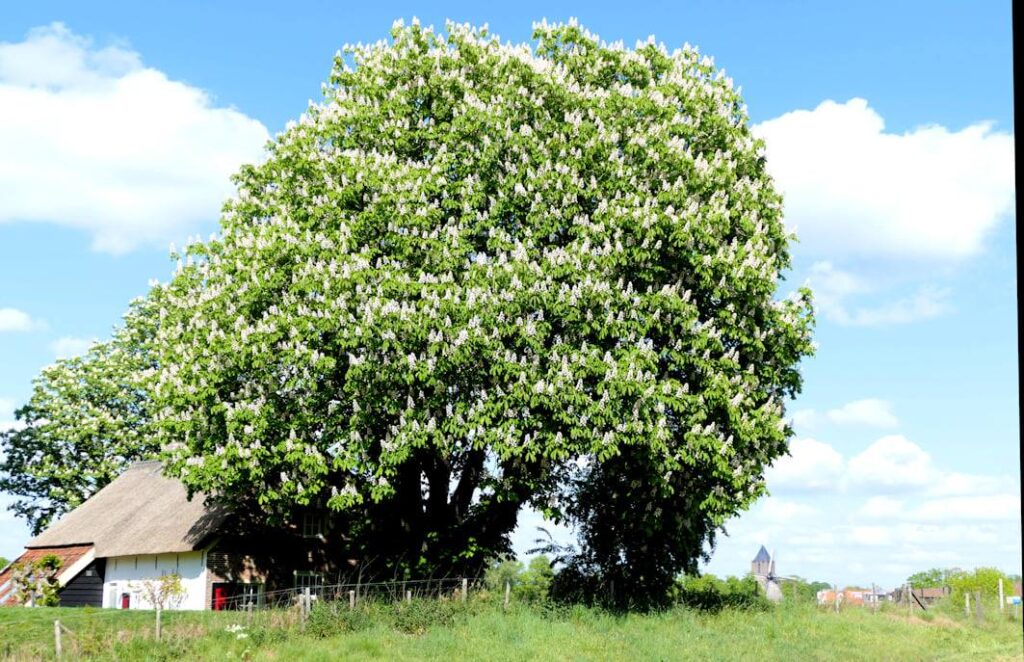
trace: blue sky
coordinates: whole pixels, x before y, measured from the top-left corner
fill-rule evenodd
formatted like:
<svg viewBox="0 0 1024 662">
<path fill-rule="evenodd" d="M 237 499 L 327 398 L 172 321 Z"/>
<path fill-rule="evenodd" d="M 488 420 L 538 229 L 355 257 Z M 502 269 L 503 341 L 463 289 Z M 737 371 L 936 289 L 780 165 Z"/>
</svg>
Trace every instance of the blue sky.
<svg viewBox="0 0 1024 662">
<path fill-rule="evenodd" d="M 787 221 L 801 237 L 785 288 L 810 281 L 819 299 L 818 354 L 804 365 L 805 391 L 788 409 L 797 430 L 791 457 L 781 460 L 768 476 L 772 495 L 731 523 L 707 569 L 720 574 L 743 574 L 761 543 L 777 549 L 779 571 L 840 583 L 896 584 L 917 568 L 992 565 L 1020 573 L 1021 550 L 1010 3 L 835 3 L 785 2 L 539 3 L 526 1 L 489 8 L 483 3 L 432 3 L 429 12 L 414 4 L 264 3 L 25 3 L 5 7 L 0 29 L 0 425 L 29 394 L 31 380 L 42 366 L 108 334 L 131 298 L 145 292 L 149 279 L 168 277 L 167 245 L 214 231 L 220 203 L 232 191 L 226 177 L 242 163 L 259 158 L 262 143 L 317 98 L 335 51 L 344 44 L 385 38 L 393 19 L 413 17 L 440 26 L 446 18 L 488 26 L 507 41 L 527 41 L 533 20 L 575 17 L 604 39 L 632 42 L 652 34 L 671 48 L 694 43 L 741 85 L 755 130 L 767 140 L 772 171 L 786 196 Z M 28 536 L 22 523 L 0 513 L 0 556 L 14 557 Z M 526 514 L 515 539 L 520 550 L 528 547 L 536 517 Z"/>
</svg>

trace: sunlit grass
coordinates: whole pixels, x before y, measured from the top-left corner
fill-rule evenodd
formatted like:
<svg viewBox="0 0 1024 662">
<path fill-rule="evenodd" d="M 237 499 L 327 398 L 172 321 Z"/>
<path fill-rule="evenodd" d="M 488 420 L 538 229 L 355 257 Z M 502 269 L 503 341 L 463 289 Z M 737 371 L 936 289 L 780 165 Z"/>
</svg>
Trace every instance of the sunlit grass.
<svg viewBox="0 0 1024 662">
<path fill-rule="evenodd" d="M 153 641 L 153 613 L 70 609 L 0 609 L 0 658 L 19 660 L 54 659 L 53 620 L 60 619 L 75 635 L 64 635 L 65 659 L 144 660 L 364 660 L 828 660 L 1024 660 L 1024 639 L 1020 622 L 995 613 L 981 622 L 957 616 L 954 610 L 935 610 L 921 617 L 901 609 L 885 609 L 877 613 L 856 608 L 837 613 L 808 606 L 783 606 L 765 611 L 724 610 L 713 614 L 677 608 L 663 613 L 618 615 L 586 608 L 547 608 L 516 604 L 506 613 L 498 606 L 482 600 L 468 603 L 363 604 L 352 614 L 346 604 L 314 614 L 304 630 L 295 612 L 277 611 L 254 614 L 250 623 L 244 613 L 182 612 L 165 614 L 164 641 Z"/>
</svg>

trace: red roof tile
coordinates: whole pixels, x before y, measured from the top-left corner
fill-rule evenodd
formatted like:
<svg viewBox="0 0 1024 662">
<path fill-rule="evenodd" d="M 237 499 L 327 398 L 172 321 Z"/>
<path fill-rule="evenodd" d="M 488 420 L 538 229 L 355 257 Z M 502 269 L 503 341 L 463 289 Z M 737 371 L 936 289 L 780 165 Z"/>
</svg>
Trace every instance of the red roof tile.
<svg viewBox="0 0 1024 662">
<path fill-rule="evenodd" d="M 28 549 L 5 569 L 0 572 L 0 606 L 10 606 L 16 604 L 10 590 L 11 568 L 17 563 L 34 561 L 49 555 L 54 555 L 61 559 L 61 569 L 67 569 L 92 549 L 93 545 L 76 545 L 71 546 Z"/>
</svg>

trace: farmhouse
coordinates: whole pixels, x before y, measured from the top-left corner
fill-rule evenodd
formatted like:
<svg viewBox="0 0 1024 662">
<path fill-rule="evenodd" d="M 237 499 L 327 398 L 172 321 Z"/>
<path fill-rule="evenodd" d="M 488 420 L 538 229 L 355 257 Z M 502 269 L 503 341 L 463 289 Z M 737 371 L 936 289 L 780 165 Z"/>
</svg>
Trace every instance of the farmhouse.
<svg viewBox="0 0 1024 662">
<path fill-rule="evenodd" d="M 339 558 L 326 540 L 327 519 L 313 512 L 304 517 L 301 525 L 268 531 L 243 525 L 240 519 L 224 508 L 210 502 L 204 494 L 195 494 L 191 500 L 181 482 L 163 475 L 159 461 L 138 462 L 30 542 L 16 563 L 54 554 L 62 560 L 58 577 L 61 606 L 98 606 L 121 609 L 153 607 L 146 603 L 139 583 L 172 573 L 180 575 L 185 594 L 176 609 L 221 609 L 262 602 L 268 586 L 274 589 L 322 586 L 330 558 Z M 0 605 L 14 603 L 10 566 L 0 573 Z"/>
</svg>

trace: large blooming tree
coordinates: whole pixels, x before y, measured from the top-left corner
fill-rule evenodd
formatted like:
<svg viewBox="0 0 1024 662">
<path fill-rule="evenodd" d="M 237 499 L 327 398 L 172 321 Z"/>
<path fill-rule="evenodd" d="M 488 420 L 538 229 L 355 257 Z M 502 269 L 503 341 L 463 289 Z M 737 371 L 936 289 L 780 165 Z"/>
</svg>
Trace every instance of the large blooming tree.
<svg viewBox="0 0 1024 662">
<path fill-rule="evenodd" d="M 168 469 L 190 486 L 282 520 L 307 507 L 336 511 L 359 554 L 391 573 L 466 572 L 506 549 L 520 509 L 527 503 L 563 519 L 584 516 L 564 490 L 594 468 L 642 463 L 642 480 L 625 481 L 617 507 L 635 508 L 651 498 L 660 509 L 645 516 L 702 533 L 674 538 L 683 567 L 699 556 L 708 533 L 764 493 L 763 469 L 787 450 L 784 400 L 799 389 L 798 361 L 810 352 L 811 313 L 806 291 L 780 301 L 775 289 L 789 258 L 780 197 L 766 173 L 763 146 L 750 133 L 742 100 L 727 77 L 691 47 L 671 52 L 651 42 L 632 49 L 606 44 L 574 24 L 535 26 L 535 47 L 504 44 L 484 30 L 451 23 L 443 34 L 415 24 L 393 28 L 391 40 L 339 52 L 322 100 L 273 140 L 263 164 L 242 168 L 216 238 L 185 247 L 177 274 L 161 289 L 157 368 L 151 388 L 164 441 L 175 442 Z"/>
</svg>

